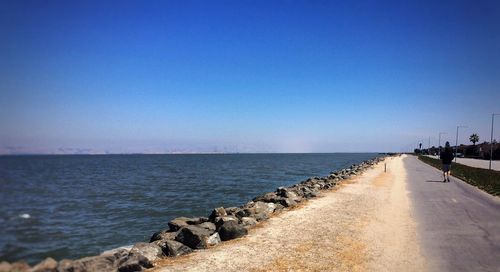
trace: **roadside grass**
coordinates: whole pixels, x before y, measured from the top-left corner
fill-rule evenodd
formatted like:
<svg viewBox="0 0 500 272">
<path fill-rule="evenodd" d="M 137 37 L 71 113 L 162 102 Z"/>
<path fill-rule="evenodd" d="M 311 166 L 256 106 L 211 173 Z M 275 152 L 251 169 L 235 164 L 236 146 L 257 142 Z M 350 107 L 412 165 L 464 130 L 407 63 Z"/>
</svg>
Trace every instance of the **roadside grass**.
<svg viewBox="0 0 500 272">
<path fill-rule="evenodd" d="M 477 168 L 455 163 L 452 163 L 451 170 L 452 175 L 466 182 L 483 190 L 492 195 L 496 196 L 500 196 L 500 171 L 488 170 L 490 169 Z M 442 165 L 440 160 L 421 155 L 417 157 L 422 161 L 438 169 L 442 170 Z"/>
</svg>

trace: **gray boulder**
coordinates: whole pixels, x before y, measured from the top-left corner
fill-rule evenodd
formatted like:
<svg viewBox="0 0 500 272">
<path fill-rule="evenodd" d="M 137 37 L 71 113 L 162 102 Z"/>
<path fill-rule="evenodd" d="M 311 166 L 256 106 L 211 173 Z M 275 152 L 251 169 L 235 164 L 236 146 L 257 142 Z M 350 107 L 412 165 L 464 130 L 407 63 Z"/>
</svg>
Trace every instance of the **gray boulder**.
<svg viewBox="0 0 500 272">
<path fill-rule="evenodd" d="M 257 224 L 257 220 L 255 218 L 249 217 L 242 217 L 241 220 L 241 224 L 245 227 L 249 227 L 253 226 Z"/>
<path fill-rule="evenodd" d="M 253 216 L 256 212 L 256 209 L 253 207 L 248 207 L 240 210 L 236 213 L 236 217 L 240 218 L 245 217 L 249 217 Z"/>
<path fill-rule="evenodd" d="M 273 203 L 269 203 L 258 201 L 259 202 L 255 202 L 254 206 L 255 210 L 255 213 L 264 213 L 268 215 L 273 213 L 276 207 L 277 206 Z"/>
<path fill-rule="evenodd" d="M 213 210 L 209 217 L 209 219 L 211 222 L 215 222 L 215 219 L 219 217 L 223 217 L 228 215 L 227 214 L 226 210 L 222 207 L 218 207 Z"/>
<path fill-rule="evenodd" d="M 57 267 L 57 271 L 62 272 L 72 272 L 95 271 L 116 271 L 119 266 L 125 261 L 129 258 L 128 251 L 123 249 L 124 250 L 118 250 L 111 253 L 107 253 L 96 256 L 87 257 L 72 261 L 73 260 L 61 260 Z"/>
<path fill-rule="evenodd" d="M 9 262 L 3 261 L 1 262 L 0 263 L 0 272 L 7 272 L 11 271 L 11 264 Z"/>
<path fill-rule="evenodd" d="M 287 198 L 285 198 L 281 200 L 280 203 L 282 205 L 285 207 L 292 207 L 297 205 L 297 204 L 293 199 Z"/>
<path fill-rule="evenodd" d="M 193 249 L 203 249 L 208 248 L 208 241 L 207 241 L 211 234 L 210 230 L 196 226 L 190 225 L 180 229 L 180 230 L 175 238 L 175 240 L 179 242 L 188 246 Z"/>
<path fill-rule="evenodd" d="M 189 218 L 185 217 L 180 217 L 172 220 L 168 223 L 169 228 L 171 232 L 173 232 L 177 231 L 184 226 L 201 224 L 202 223 L 207 222 L 210 220 L 208 218 L 204 217 Z"/>
<path fill-rule="evenodd" d="M 263 195 L 257 197 L 252 200 L 255 202 L 260 201 L 264 202 L 268 202 L 277 203 L 281 200 L 282 197 L 278 196 L 276 193 L 272 192 L 271 193 L 267 193 Z"/>
<path fill-rule="evenodd" d="M 225 208 L 225 210 L 228 216 L 229 215 L 235 215 L 239 210 L 239 208 L 237 207 L 228 207 L 230 208 Z"/>
<path fill-rule="evenodd" d="M 204 223 L 197 225 L 200 227 L 208 230 L 212 233 L 214 233 L 216 230 L 216 225 L 214 223 L 210 222 L 204 222 Z"/>
<path fill-rule="evenodd" d="M 164 230 L 154 233 L 150 239 L 150 243 L 159 240 L 174 240 L 177 233 L 169 230 Z"/>
<path fill-rule="evenodd" d="M 152 268 L 153 264 L 147 259 L 143 256 L 137 255 L 131 255 L 120 264 L 117 270 L 118 272 L 130 272 L 143 271 L 148 268 Z M 99 271 L 101 270 L 97 270 L 95 271 Z"/>
<path fill-rule="evenodd" d="M 239 219 L 237 217 L 233 216 L 225 216 L 223 217 L 219 217 L 215 219 L 215 223 L 217 231 L 225 222 L 231 221 L 235 221 L 237 224 L 239 221 Z"/>
<path fill-rule="evenodd" d="M 22 261 L 18 261 L 10 264 L 7 262 L 2 262 L 2 266 L 5 267 L 6 271 L 12 271 L 19 272 L 30 271 L 31 267 L 26 262 Z M 9 269 L 11 270 L 6 270 Z"/>
<path fill-rule="evenodd" d="M 267 220 L 268 218 L 268 217 L 267 213 L 263 213 L 265 212 L 261 213 L 257 213 L 252 216 L 254 218 L 258 221 L 260 222 L 261 221 Z"/>
<path fill-rule="evenodd" d="M 247 229 L 240 225 L 235 221 L 228 221 L 223 224 L 218 231 L 219 234 L 222 241 L 225 241 L 234 239 L 245 236 L 248 232 Z"/>
<path fill-rule="evenodd" d="M 219 233 L 216 232 L 214 233 L 208 238 L 207 242 L 209 246 L 214 246 L 220 243 L 221 243 L 221 239 Z"/>
<path fill-rule="evenodd" d="M 163 253 L 165 256 L 174 257 L 184 255 L 189 253 L 193 251 L 191 248 L 179 242 L 171 240 L 160 240 L 153 242 L 157 245 L 162 249 Z"/>
<path fill-rule="evenodd" d="M 163 256 L 163 252 L 161 248 L 157 245 L 153 243 L 142 243 L 142 242 L 134 245 L 130 251 L 128 256 L 142 256 L 152 263 Z"/>
<path fill-rule="evenodd" d="M 184 217 L 180 217 L 174 219 L 169 222 L 168 221 L 169 230 L 172 232 L 178 231 L 180 228 L 190 225 L 186 222 L 192 219 L 190 218 Z"/>
<path fill-rule="evenodd" d="M 31 272 L 56 272 L 57 270 L 58 263 L 52 258 L 48 257 L 32 268 Z"/>
</svg>

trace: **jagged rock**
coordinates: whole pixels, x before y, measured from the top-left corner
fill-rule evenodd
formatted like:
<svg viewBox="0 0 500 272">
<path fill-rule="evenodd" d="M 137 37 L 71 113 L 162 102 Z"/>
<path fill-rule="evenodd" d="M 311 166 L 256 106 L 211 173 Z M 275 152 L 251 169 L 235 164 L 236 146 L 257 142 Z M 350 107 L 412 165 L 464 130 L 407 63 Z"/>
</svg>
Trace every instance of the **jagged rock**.
<svg viewBox="0 0 500 272">
<path fill-rule="evenodd" d="M 171 232 L 173 232 L 178 231 L 180 228 L 190 225 L 186 222 L 191 219 L 190 218 L 184 217 L 180 217 L 174 219 L 167 223 Z"/>
<path fill-rule="evenodd" d="M 48 257 L 32 268 L 31 272 L 56 272 L 57 270 L 58 263 L 52 258 Z"/>
<path fill-rule="evenodd" d="M 226 222 L 233 221 L 237 222 L 239 221 L 237 217 L 233 216 L 223 216 L 225 217 L 220 217 L 216 218 L 215 222 L 216 228 L 217 229 L 218 229 Z"/>
<path fill-rule="evenodd" d="M 154 266 L 153 265 L 148 259 L 143 256 L 139 255 L 133 255 L 128 258 L 124 260 L 124 262 L 120 264 L 118 268 L 118 272 L 129 272 L 144 271 L 144 268 L 151 268 Z M 95 271 L 99 271 L 101 270 L 97 270 Z M 89 270 L 92 271 L 94 270 Z"/>
<path fill-rule="evenodd" d="M 175 240 L 184 244 L 194 249 L 203 249 L 208 248 L 208 241 L 207 241 L 211 234 L 209 230 L 196 226 L 190 225 L 180 229 L 180 230 L 175 238 Z"/>
<path fill-rule="evenodd" d="M 256 212 L 256 209 L 253 207 L 248 207 L 250 208 L 245 208 L 240 210 L 236 213 L 236 217 L 238 218 L 247 217 L 253 216 Z"/>
<path fill-rule="evenodd" d="M 278 212 L 282 211 L 285 207 L 279 203 L 275 203 L 275 211 L 274 211 L 275 213 Z"/>
<path fill-rule="evenodd" d="M 248 232 L 247 229 L 240 225 L 235 221 L 228 221 L 223 224 L 218 231 L 221 239 L 223 241 L 229 240 L 245 236 Z"/>
<path fill-rule="evenodd" d="M 220 243 L 221 243 L 221 239 L 219 233 L 216 232 L 214 233 L 208 238 L 207 242 L 209 246 L 214 246 Z"/>
<path fill-rule="evenodd" d="M 191 248 L 177 241 L 171 240 L 160 240 L 153 242 L 157 245 L 162 249 L 163 253 L 165 256 L 174 257 L 187 254 L 193 251 Z"/>
<path fill-rule="evenodd" d="M 157 245 L 153 243 L 142 243 L 142 242 L 134 245 L 130 251 L 128 256 L 142 256 L 152 263 L 163 256 L 163 252 L 161 248 Z"/>
<path fill-rule="evenodd" d="M 225 210 L 228 216 L 229 215 L 235 215 L 239 210 L 239 208 L 237 207 L 228 207 L 230 208 L 225 208 Z"/>
<path fill-rule="evenodd" d="M 271 193 L 267 193 L 263 195 L 257 197 L 252 200 L 255 202 L 259 201 L 266 202 L 279 203 L 282 197 L 278 196 L 276 193 L 272 192 Z"/>
<path fill-rule="evenodd" d="M 0 272 L 7 272 L 11 271 L 11 266 L 12 266 L 9 262 L 3 261 L 0 264 Z"/>
<path fill-rule="evenodd" d="M 297 205 L 297 204 L 293 199 L 285 198 L 281 200 L 280 203 L 282 205 L 285 207 L 292 207 Z"/>
<path fill-rule="evenodd" d="M 21 272 L 30 271 L 31 267 L 26 262 L 22 261 L 18 261 L 10 264 L 10 271 Z"/>
<path fill-rule="evenodd" d="M 154 233 L 150 239 L 150 243 L 159 240 L 174 240 L 177 233 L 169 230 L 164 230 Z"/>
<path fill-rule="evenodd" d="M 273 203 L 267 203 L 259 201 L 257 203 L 256 201 L 254 205 L 255 213 L 258 214 L 263 213 L 268 215 L 274 212 L 276 205 Z"/>
<path fill-rule="evenodd" d="M 257 224 L 257 220 L 255 218 L 249 217 L 242 217 L 241 220 L 242 225 L 245 227 L 249 227 L 253 226 Z"/>
<path fill-rule="evenodd" d="M 180 217 L 174 219 L 168 223 L 169 228 L 171 232 L 174 232 L 185 226 L 191 225 L 195 225 L 210 221 L 209 220 L 209 219 L 205 217 L 188 218 L 186 217 Z"/>
<path fill-rule="evenodd" d="M 73 260 L 67 260 L 65 259 L 60 261 L 57 267 L 57 271 L 62 272 L 72 272 L 95 271 L 116 271 L 117 267 L 123 262 L 127 260 L 129 254 L 127 250 L 123 249 L 122 250 L 118 250 L 113 253 L 109 253 L 103 254 L 96 256 L 87 257 L 72 261 Z"/>
<path fill-rule="evenodd" d="M 197 225 L 200 227 L 208 230 L 212 233 L 214 233 L 216 230 L 216 225 L 214 223 L 210 222 L 204 222 L 204 223 Z"/>
<path fill-rule="evenodd" d="M 267 213 L 263 213 L 265 212 L 261 213 L 257 213 L 251 216 L 254 218 L 258 221 L 262 221 L 268 219 L 268 217 Z"/>
<path fill-rule="evenodd" d="M 219 217 L 223 217 L 228 215 L 227 214 L 226 210 L 222 207 L 218 207 L 213 210 L 209 217 L 209 219 L 211 222 L 215 222 L 215 219 Z"/>
</svg>

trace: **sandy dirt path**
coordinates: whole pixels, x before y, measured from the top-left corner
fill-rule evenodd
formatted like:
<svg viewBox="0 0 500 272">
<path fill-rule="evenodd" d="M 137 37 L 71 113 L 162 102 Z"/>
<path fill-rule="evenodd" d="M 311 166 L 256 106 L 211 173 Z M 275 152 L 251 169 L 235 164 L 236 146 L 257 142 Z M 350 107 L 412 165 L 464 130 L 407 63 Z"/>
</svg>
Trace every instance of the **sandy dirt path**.
<svg viewBox="0 0 500 272">
<path fill-rule="evenodd" d="M 415 223 L 412 214 L 410 201 L 407 195 L 403 163 L 401 157 L 386 159 L 388 173 L 384 173 L 384 161 L 362 175 L 346 181 L 335 190 L 323 193 L 322 197 L 314 199 L 299 207 L 271 218 L 250 231 L 248 236 L 224 243 L 208 250 L 202 250 L 183 257 L 164 260 L 152 271 L 421 271 L 426 270 L 426 265 L 420 252 Z"/>
</svg>

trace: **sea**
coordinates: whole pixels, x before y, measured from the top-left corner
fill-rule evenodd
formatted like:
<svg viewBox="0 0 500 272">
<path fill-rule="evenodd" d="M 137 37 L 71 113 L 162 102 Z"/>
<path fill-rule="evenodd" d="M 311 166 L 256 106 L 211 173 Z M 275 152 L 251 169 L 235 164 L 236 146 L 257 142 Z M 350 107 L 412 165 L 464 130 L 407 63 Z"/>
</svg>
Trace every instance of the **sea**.
<svg viewBox="0 0 500 272">
<path fill-rule="evenodd" d="M 182 216 L 208 216 L 213 208 L 222 206 L 227 207 L 242 205 L 261 194 L 273 191 L 280 186 L 289 186 L 314 176 L 325 176 L 331 172 L 376 157 L 378 153 L 312 153 L 308 154 L 179 154 L 157 155 L 34 155 L 0 156 L 0 261 L 14 261 L 23 260 L 33 265 L 47 257 L 51 257 L 57 260 L 72 259 L 99 254 L 105 250 L 149 240 L 154 232 L 168 228 L 167 224 L 171 219 Z"/>
</svg>

